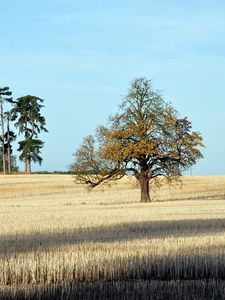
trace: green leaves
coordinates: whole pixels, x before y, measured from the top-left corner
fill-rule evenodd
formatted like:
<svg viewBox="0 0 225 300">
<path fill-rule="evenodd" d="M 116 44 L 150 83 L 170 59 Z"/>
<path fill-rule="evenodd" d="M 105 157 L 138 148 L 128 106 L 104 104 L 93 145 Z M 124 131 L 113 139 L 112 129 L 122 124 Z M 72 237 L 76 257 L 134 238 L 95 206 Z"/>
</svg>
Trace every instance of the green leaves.
<svg viewBox="0 0 225 300">
<path fill-rule="evenodd" d="M 12 95 L 12 92 L 11 92 L 9 87 L 2 87 L 4 88 L 0 88 L 0 97 L 4 99 L 6 101 L 12 102 L 10 101 L 12 101 L 12 97 L 7 97 Z"/>
<path fill-rule="evenodd" d="M 21 153 L 19 157 L 20 160 L 24 162 L 25 162 L 28 160 L 32 161 L 36 163 L 37 162 L 41 165 L 43 159 L 41 158 L 40 153 L 40 149 L 43 147 L 44 143 L 44 142 L 38 139 L 35 139 L 29 138 L 25 140 L 19 142 L 19 146 L 18 151 L 22 152 Z"/>
</svg>

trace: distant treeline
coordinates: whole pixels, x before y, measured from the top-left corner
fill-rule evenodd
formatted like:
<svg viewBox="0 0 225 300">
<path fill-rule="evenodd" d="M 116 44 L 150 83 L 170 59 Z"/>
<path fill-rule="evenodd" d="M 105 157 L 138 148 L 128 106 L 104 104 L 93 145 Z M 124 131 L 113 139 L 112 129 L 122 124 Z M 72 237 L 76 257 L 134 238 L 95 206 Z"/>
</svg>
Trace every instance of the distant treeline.
<svg viewBox="0 0 225 300">
<path fill-rule="evenodd" d="M 53 172 L 47 171 L 39 171 L 37 172 L 33 172 L 33 174 L 54 174 L 52 175 L 57 174 L 55 175 L 59 174 L 62 175 L 60 174 L 65 175 L 70 175 L 74 173 L 70 171 L 51 171 Z"/>
</svg>

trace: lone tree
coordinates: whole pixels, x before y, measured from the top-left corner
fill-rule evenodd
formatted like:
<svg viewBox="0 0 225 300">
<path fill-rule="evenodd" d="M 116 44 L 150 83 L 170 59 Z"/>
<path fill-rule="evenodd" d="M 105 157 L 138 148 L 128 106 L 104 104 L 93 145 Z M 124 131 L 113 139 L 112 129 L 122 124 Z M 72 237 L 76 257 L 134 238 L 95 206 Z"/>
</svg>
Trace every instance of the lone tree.
<svg viewBox="0 0 225 300">
<path fill-rule="evenodd" d="M 20 134 L 24 134 L 24 140 L 20 141 L 18 151 L 22 152 L 18 158 L 25 163 L 25 173 L 31 173 L 31 162 L 33 161 L 34 163 L 38 162 L 40 164 L 42 163 L 42 159 L 40 155 L 44 142 L 37 138 L 40 132 L 49 132 L 45 127 L 46 123 L 45 118 L 41 114 L 41 108 L 44 107 L 42 104 L 44 100 L 35 96 L 28 95 L 18 98 L 14 103 L 14 107 L 12 110 L 14 117 L 13 117 L 16 121 L 15 125 L 18 129 Z"/>
<path fill-rule="evenodd" d="M 194 165 L 199 158 L 203 157 L 198 147 L 203 147 L 201 134 L 192 130 L 191 122 L 186 118 L 180 118 L 176 110 L 168 103 L 164 101 L 159 91 L 153 90 L 151 80 L 144 78 L 137 78 L 131 84 L 127 95 L 123 100 L 118 113 L 110 117 L 108 126 L 98 126 L 95 137 L 91 136 L 84 138 L 83 144 L 79 147 L 75 154 L 75 161 L 71 168 L 75 174 L 77 182 L 86 184 L 93 188 L 102 183 L 118 179 L 126 175 L 134 175 L 140 185 L 141 195 L 141 202 L 147 202 L 151 201 L 149 193 L 150 182 L 158 177 L 166 177 L 170 182 L 182 176 L 182 172 Z"/>
</svg>

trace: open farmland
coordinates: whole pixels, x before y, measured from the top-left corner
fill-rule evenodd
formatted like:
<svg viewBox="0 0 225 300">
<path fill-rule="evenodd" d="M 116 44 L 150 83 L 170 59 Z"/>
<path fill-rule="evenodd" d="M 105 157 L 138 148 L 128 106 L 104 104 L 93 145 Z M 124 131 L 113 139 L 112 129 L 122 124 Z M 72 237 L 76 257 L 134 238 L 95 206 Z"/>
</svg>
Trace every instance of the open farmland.
<svg viewBox="0 0 225 300">
<path fill-rule="evenodd" d="M 89 299 L 209 299 L 223 299 L 225 294 L 225 177 L 183 177 L 183 186 L 163 186 L 158 192 L 154 192 L 152 203 L 139 204 L 139 190 L 131 179 L 126 178 L 105 189 L 97 189 L 90 193 L 81 186 L 75 185 L 70 175 L 18 175 L 6 176 L 0 175 L 0 299 Z"/>
</svg>

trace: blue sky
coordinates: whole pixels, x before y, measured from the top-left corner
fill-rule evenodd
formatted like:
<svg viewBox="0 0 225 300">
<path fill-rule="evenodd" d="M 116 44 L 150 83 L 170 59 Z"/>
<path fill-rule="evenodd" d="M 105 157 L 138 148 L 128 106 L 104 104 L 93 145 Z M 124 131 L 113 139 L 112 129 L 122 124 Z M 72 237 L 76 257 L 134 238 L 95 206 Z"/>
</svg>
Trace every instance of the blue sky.
<svg viewBox="0 0 225 300">
<path fill-rule="evenodd" d="M 45 107 L 42 113 L 46 116 L 49 133 L 42 136 L 45 143 L 42 167 L 34 166 L 33 170 L 66 170 L 68 165 L 73 162 L 72 154 L 82 141 L 83 136 L 93 133 L 96 126 L 106 122 L 109 114 L 116 112 L 122 96 L 126 94 L 130 81 L 139 76 L 145 76 L 153 79 L 153 86 L 163 91 L 164 99 L 172 103 L 182 116 L 186 116 L 192 121 L 193 129 L 202 132 L 205 144 L 204 157 L 192 170 L 193 175 L 225 175 L 225 140 L 224 136 L 225 120 L 225 0 L 191 0 L 187 1 L 169 0 L 125 0 L 121 1 L 85 0 L 0 0 L 0 34 L 1 38 L 0 57 L 0 86 L 10 86 L 15 98 L 29 94 L 35 95 L 45 99 Z"/>
</svg>

